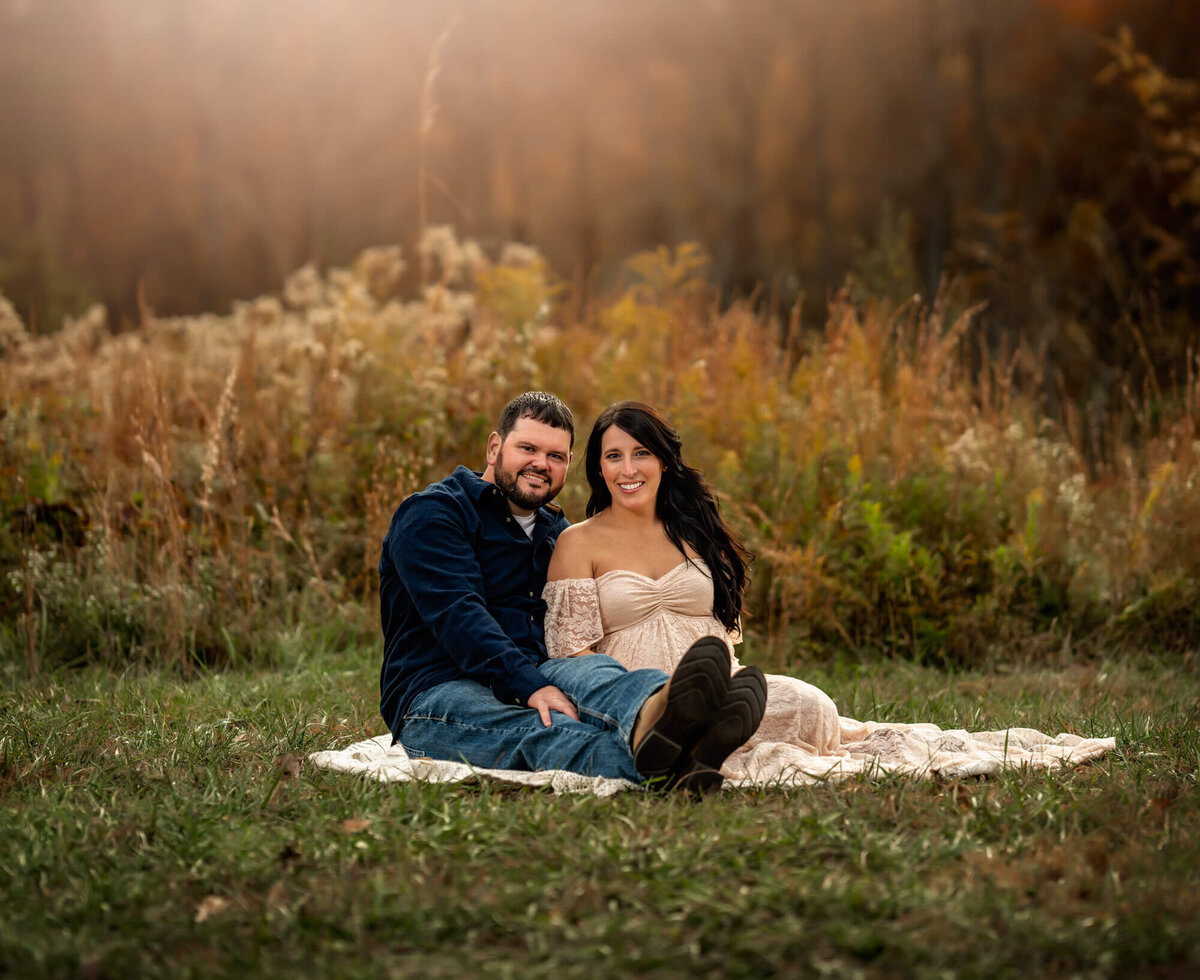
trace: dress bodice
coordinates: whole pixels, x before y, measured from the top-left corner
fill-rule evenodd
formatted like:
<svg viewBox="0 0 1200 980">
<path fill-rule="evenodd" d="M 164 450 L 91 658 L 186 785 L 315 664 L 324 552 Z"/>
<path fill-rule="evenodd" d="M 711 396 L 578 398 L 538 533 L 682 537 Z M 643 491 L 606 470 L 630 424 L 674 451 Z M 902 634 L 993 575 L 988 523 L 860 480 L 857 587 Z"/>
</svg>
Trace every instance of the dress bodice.
<svg viewBox="0 0 1200 980">
<path fill-rule="evenodd" d="M 596 578 L 602 624 L 605 635 L 635 626 L 655 616 L 673 615 L 695 617 L 711 617 L 713 605 L 713 585 L 706 566 L 700 559 L 681 562 L 657 579 L 624 569 L 617 569 L 604 573 Z"/>
<path fill-rule="evenodd" d="M 624 569 L 611 570 L 595 578 L 549 581 L 543 594 L 547 604 L 545 634 L 548 654 L 552 657 L 572 656 L 586 649 L 609 654 L 630 669 L 655 668 L 670 672 L 691 643 L 703 636 L 716 636 L 729 640 L 728 630 L 712 615 L 713 587 L 708 568 L 701 559 L 684 560 L 657 579 Z"/>
</svg>

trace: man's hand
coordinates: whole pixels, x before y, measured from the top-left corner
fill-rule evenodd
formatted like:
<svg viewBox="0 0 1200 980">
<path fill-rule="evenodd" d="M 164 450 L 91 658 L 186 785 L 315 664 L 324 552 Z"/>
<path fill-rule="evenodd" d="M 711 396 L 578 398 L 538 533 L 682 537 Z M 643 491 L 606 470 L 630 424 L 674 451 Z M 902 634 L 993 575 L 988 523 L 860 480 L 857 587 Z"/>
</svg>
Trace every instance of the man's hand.
<svg viewBox="0 0 1200 980">
<path fill-rule="evenodd" d="M 556 687 L 552 685 L 547 685 L 535 691 L 528 697 L 527 702 L 528 707 L 537 710 L 545 727 L 550 727 L 551 723 L 550 711 L 554 710 L 566 715 L 572 719 L 578 721 L 578 715 L 574 704 Z"/>
</svg>

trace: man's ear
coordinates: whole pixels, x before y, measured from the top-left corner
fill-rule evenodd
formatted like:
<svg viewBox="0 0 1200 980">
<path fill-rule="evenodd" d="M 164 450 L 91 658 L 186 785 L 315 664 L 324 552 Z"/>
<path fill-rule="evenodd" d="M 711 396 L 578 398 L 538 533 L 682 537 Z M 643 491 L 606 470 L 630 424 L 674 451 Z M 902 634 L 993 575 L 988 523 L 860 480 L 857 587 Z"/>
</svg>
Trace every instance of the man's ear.
<svg viewBox="0 0 1200 980">
<path fill-rule="evenodd" d="M 502 444 L 502 439 L 498 432 L 493 431 L 488 437 L 486 458 L 488 466 L 493 466 L 498 458 Z"/>
</svg>

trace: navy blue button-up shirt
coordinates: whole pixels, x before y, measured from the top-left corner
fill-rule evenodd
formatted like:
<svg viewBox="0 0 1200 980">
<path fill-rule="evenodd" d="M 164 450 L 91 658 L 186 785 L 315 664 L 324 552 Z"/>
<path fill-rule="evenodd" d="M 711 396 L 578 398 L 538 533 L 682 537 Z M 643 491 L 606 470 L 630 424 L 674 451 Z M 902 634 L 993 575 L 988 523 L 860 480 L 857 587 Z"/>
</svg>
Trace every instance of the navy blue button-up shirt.
<svg viewBox="0 0 1200 980">
<path fill-rule="evenodd" d="M 406 499 L 395 512 L 383 544 L 379 570 L 384 656 L 380 679 L 382 716 L 396 737 L 414 695 L 443 682 L 467 677 L 489 688 L 501 702 L 523 704 L 533 692 L 549 683 L 538 668 L 545 659 L 543 590 L 554 543 L 568 522 L 556 507 L 539 508 L 532 540 L 516 521 L 499 489 L 461 465 L 449 477 Z"/>
</svg>

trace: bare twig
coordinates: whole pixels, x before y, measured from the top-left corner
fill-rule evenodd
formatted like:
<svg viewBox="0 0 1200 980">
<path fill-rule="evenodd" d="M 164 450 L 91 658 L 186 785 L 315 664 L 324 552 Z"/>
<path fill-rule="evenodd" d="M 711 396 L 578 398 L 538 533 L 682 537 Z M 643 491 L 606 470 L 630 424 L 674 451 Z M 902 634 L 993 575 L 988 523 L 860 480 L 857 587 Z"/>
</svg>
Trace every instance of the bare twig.
<svg viewBox="0 0 1200 980">
<path fill-rule="evenodd" d="M 440 73 L 442 51 L 458 22 L 459 17 L 457 13 L 447 24 L 431 50 L 423 84 L 418 136 L 418 238 L 423 237 L 428 223 L 427 186 L 433 179 L 429 174 L 427 165 L 428 141 L 433 128 L 437 109 L 434 93 L 435 84 Z M 420 284 L 423 289 L 429 282 L 429 255 L 422 253 L 420 259 Z"/>
</svg>

